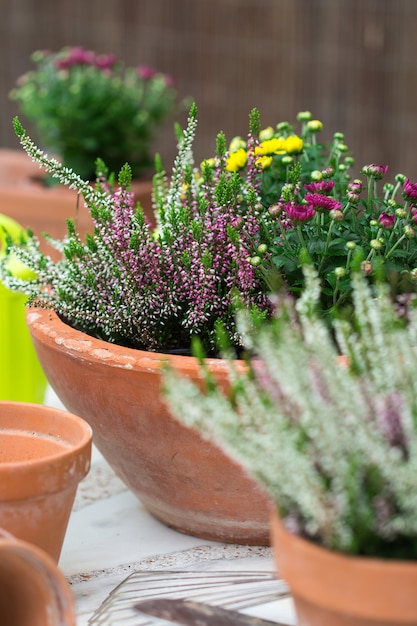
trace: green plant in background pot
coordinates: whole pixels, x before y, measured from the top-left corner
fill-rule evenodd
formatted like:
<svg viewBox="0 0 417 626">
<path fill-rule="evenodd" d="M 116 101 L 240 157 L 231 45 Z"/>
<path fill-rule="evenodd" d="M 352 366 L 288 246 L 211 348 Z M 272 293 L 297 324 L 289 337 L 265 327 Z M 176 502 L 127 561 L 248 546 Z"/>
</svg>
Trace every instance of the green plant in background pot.
<svg viewBox="0 0 417 626">
<path fill-rule="evenodd" d="M 33 53 L 32 59 L 37 67 L 21 77 L 9 96 L 17 102 L 23 116 L 32 123 L 39 141 L 43 147 L 61 158 L 65 166 L 73 168 L 85 179 L 92 180 L 95 175 L 95 162 L 98 157 L 104 159 L 111 170 L 117 173 L 125 162 L 129 162 L 135 177 L 142 175 L 152 166 L 151 146 L 159 127 L 177 110 L 177 93 L 171 77 L 146 66 L 128 67 L 113 55 L 101 54 L 79 47 L 66 47 L 58 52 L 40 51 Z"/>
<path fill-rule="evenodd" d="M 217 335 L 221 328 L 240 357 L 245 344 L 235 321 L 236 303 L 265 320 L 273 311 L 269 294 L 282 287 L 297 296 L 303 286 L 302 261 L 307 255 L 323 280 L 322 315 L 351 305 L 351 268 L 357 262 L 371 284 L 379 272 L 395 287 L 412 289 L 416 254 L 413 199 L 416 187 L 402 175 L 379 196 L 378 180 L 386 174 L 386 167 L 371 165 L 365 168 L 365 181 L 350 178 L 353 161 L 339 132 L 329 146 L 318 143 L 318 134 L 322 125 L 305 112 L 299 115 L 300 131 L 285 122 L 262 130 L 257 109 L 250 113 L 248 139 L 235 138 L 228 146 L 224 133 L 218 133 L 215 156 L 196 167 L 192 150 L 198 115 L 194 105 L 179 144 L 179 151 L 169 182 L 157 157 L 154 193 L 157 227 L 152 229 L 129 189 L 130 169 L 122 167 L 119 189 L 106 180 L 105 167 L 101 165 L 95 187 L 37 149 L 17 120 L 14 126 L 27 153 L 61 182 L 76 188 L 83 197 L 94 222 L 94 232 L 83 242 L 70 221 L 67 240 L 55 244 L 64 254 L 57 263 L 40 251 L 38 238 L 30 237 L 24 247 L 11 246 L 10 251 L 35 272 L 36 278 L 24 281 L 10 275 L 1 263 L 1 278 L 12 289 L 26 293 L 37 312 L 27 316 L 37 350 L 49 379 L 66 406 L 92 423 L 96 441 L 109 461 L 155 514 L 171 525 L 197 534 L 235 541 L 265 541 L 268 514 L 265 500 L 257 501 L 250 485 L 231 487 L 236 467 L 222 468 L 218 458 L 216 480 L 207 465 L 216 453 L 195 448 L 184 440 L 196 432 L 185 428 L 177 435 L 178 422 L 171 419 L 158 393 L 162 363 L 175 360 L 175 367 L 191 377 L 199 378 L 194 357 L 190 356 L 193 339 L 199 339 L 217 379 L 227 380 L 228 363 L 219 357 Z M 234 534 L 236 518 L 230 517 L 231 502 L 239 503 L 246 491 L 250 504 L 239 513 L 242 533 Z M 189 486 L 193 487 L 186 514 L 180 518 L 177 508 Z M 104 390 L 97 389 L 97 380 L 104 382 L 105 367 L 113 369 Z M 127 403 L 127 389 L 141 390 L 139 397 Z M 165 433 L 170 441 L 168 449 L 155 450 Z M 140 368 L 147 376 L 145 384 L 132 377 Z M 127 464 L 141 462 L 144 475 Z M 200 482 L 207 479 L 212 482 L 209 494 Z M 168 492 L 154 505 L 164 483 Z M 60 367 L 51 357 L 58 352 L 62 361 Z M 80 388 L 85 386 L 91 400 L 85 400 Z M 114 384 L 116 374 L 122 378 L 119 388 Z M 152 387 L 149 379 L 151 370 L 157 387 Z M 74 383 L 67 383 L 73 368 Z M 257 519 L 249 533 L 252 516 Z M 202 510 L 189 513 L 198 504 Z M 49 324 L 51 328 L 48 340 L 45 335 Z M 169 499 L 168 510 L 161 500 Z M 67 337 L 54 340 L 60 332 Z M 223 525 L 222 514 L 230 516 Z M 174 474 L 173 458 L 179 473 Z"/>
<path fill-rule="evenodd" d="M 375 293 L 360 274 L 352 275 L 354 315 L 351 321 L 335 317 L 330 330 L 319 313 L 320 287 L 316 272 L 310 265 L 306 270 L 308 285 L 299 300 L 286 296 L 276 300 L 276 310 L 270 323 L 254 323 L 246 312 L 241 315 L 241 331 L 246 337 L 246 345 L 254 356 L 246 373 L 232 370 L 230 394 L 221 391 L 208 373 L 205 395 L 189 381 L 170 372 L 166 379 L 166 395 L 171 409 L 181 421 L 200 430 L 208 439 L 218 444 L 267 490 L 278 513 L 273 516 L 272 531 L 278 569 L 292 589 L 300 623 L 316 625 L 375 624 L 417 624 L 417 607 L 414 590 L 417 579 L 417 490 L 416 485 L 417 447 L 417 384 L 415 374 L 417 363 L 417 310 L 415 297 L 405 319 L 393 304 L 386 284 L 380 284 Z"/>
</svg>

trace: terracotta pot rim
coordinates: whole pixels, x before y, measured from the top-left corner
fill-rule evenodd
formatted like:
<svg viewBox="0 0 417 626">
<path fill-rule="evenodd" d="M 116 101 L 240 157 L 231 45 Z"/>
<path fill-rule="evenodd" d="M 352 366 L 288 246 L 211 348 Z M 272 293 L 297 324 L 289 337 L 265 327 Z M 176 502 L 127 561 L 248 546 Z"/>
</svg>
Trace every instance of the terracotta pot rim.
<svg viewBox="0 0 417 626">
<path fill-rule="evenodd" d="M 93 433 L 90 425 L 80 417 L 61 409 L 42 405 L 18 402 L 0 401 L 0 438 L 2 430 L 13 431 L 38 435 L 41 442 L 43 434 L 45 439 L 61 441 L 66 446 L 51 452 L 42 452 L 41 456 L 15 461 L 0 461 L 0 495 L 2 499 L 17 500 L 25 497 L 29 494 L 54 493 L 78 483 L 88 472 L 90 462 Z M 71 426 L 71 433 L 61 434 L 59 426 L 64 421 Z M 40 416 L 45 420 L 45 424 L 30 426 L 30 419 Z M 51 473 L 51 467 L 59 466 L 64 471 L 59 476 Z M 16 416 L 24 410 L 26 416 L 20 421 Z"/>
<path fill-rule="evenodd" d="M 289 531 L 286 527 L 277 513 L 274 510 L 271 514 L 271 523 L 279 526 L 283 534 L 290 538 L 294 543 L 299 545 L 304 551 L 308 552 L 312 555 L 325 555 L 329 558 L 336 558 L 342 562 L 360 565 L 362 568 L 365 563 L 372 567 L 377 567 L 383 564 L 395 565 L 398 564 L 401 568 L 404 566 L 409 567 L 410 570 L 415 570 L 417 575 L 417 562 L 410 560 L 392 559 L 377 557 L 364 556 L 340 552 L 328 548 Z"/>
<path fill-rule="evenodd" d="M 193 356 L 149 351 L 114 344 L 87 334 L 81 330 L 75 329 L 60 319 L 56 312 L 50 309 L 32 308 L 27 308 L 26 317 L 29 328 L 39 336 L 48 337 L 49 343 L 55 344 L 55 349 L 64 351 L 68 354 L 72 354 L 78 358 L 84 358 L 90 362 L 103 363 L 110 366 L 139 370 L 148 368 L 155 369 L 160 369 L 167 364 L 173 366 L 176 370 L 186 372 L 190 369 L 194 370 L 197 358 Z M 205 360 L 212 371 L 223 371 L 230 366 L 221 358 L 210 357 Z M 245 368 L 244 360 L 236 359 L 231 362 L 238 368 Z"/>
</svg>

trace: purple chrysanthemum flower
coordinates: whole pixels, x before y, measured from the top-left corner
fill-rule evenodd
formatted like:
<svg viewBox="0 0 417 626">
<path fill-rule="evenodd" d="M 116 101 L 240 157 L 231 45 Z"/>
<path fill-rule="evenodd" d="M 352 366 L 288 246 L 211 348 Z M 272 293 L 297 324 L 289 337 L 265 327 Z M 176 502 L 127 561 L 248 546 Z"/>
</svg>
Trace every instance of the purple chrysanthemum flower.
<svg viewBox="0 0 417 626">
<path fill-rule="evenodd" d="M 288 202 L 290 203 L 285 204 L 285 210 L 289 218 L 294 222 L 303 223 L 309 221 L 314 218 L 315 212 L 313 205 L 303 204 L 297 204 L 293 202 Z"/>
<path fill-rule="evenodd" d="M 407 178 L 404 183 L 403 187 L 403 191 L 406 198 L 412 200 L 417 200 L 417 183 L 411 183 L 409 179 Z"/>
<path fill-rule="evenodd" d="M 332 180 L 326 181 L 322 180 L 316 182 L 305 184 L 305 189 L 309 192 L 315 193 L 326 194 L 330 193 L 334 187 L 336 181 Z"/>
<path fill-rule="evenodd" d="M 305 197 L 305 201 L 310 205 L 317 211 L 329 211 L 337 209 L 340 210 L 342 206 L 342 203 L 333 199 L 333 198 L 323 195 L 319 193 L 307 193 Z"/>
</svg>

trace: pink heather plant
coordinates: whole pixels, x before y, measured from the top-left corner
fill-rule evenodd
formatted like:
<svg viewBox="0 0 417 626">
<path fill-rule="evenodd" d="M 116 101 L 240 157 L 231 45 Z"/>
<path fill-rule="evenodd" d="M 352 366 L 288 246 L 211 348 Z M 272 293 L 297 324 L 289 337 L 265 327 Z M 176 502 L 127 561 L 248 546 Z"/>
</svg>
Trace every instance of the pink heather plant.
<svg viewBox="0 0 417 626">
<path fill-rule="evenodd" d="M 14 126 L 27 153 L 58 180 L 78 189 L 90 210 L 95 226 L 93 234 L 83 243 L 70 222 L 68 239 L 57 244 L 64 252 L 64 259 L 56 263 L 40 252 L 36 238 L 32 237 L 24 247 L 10 249 L 38 275 L 36 279 L 24 282 L 10 276 L 3 265 L 0 277 L 9 287 L 27 292 L 33 304 L 54 308 L 70 324 L 109 341 L 151 350 L 189 350 L 194 336 L 199 338 L 208 354 L 216 354 L 216 330 L 223 325 L 236 348 L 243 344 L 234 321 L 237 302 L 266 318 L 271 314 L 270 293 L 282 289 L 298 297 L 304 286 L 304 264 L 312 263 L 322 283 L 321 311 L 326 317 L 333 309 L 350 311 L 352 290 L 351 273 L 359 268 L 372 286 L 377 276 L 389 281 L 393 293 L 414 291 L 417 278 L 417 249 L 415 237 L 417 186 L 402 175 L 395 176 L 395 184 L 386 183 L 379 189 L 388 167 L 370 164 L 361 169 L 362 178 L 352 178 L 353 157 L 349 157 L 342 133 L 336 133 L 329 147 L 316 141 L 323 125 L 305 112 L 298 115 L 301 127 L 298 135 L 289 123 L 261 130 L 258 110 L 251 111 L 248 138 L 234 138 L 227 148 L 225 133 L 218 133 L 215 157 L 195 167 L 192 150 L 197 121 L 193 105 L 168 185 L 159 157 L 154 183 L 155 230 L 148 224 L 140 207 L 135 207 L 130 190 L 130 166 L 121 168 L 119 189 L 106 180 L 106 169 L 102 163 L 95 188 L 64 166 L 45 156 L 31 141 L 17 119 Z"/>
<path fill-rule="evenodd" d="M 85 179 L 94 180 L 96 159 L 100 157 L 104 160 L 111 171 L 118 172 L 125 162 L 129 162 L 134 176 L 142 175 L 152 164 L 151 146 L 158 129 L 173 113 L 177 106 L 177 95 L 172 78 L 147 66 L 127 67 L 113 55 L 96 53 L 78 46 L 64 48 L 58 52 L 38 51 L 31 56 L 37 68 L 23 75 L 9 96 L 18 103 L 21 112 L 32 124 L 38 138 L 44 148 L 61 158 L 65 165 L 73 169 Z"/>
</svg>

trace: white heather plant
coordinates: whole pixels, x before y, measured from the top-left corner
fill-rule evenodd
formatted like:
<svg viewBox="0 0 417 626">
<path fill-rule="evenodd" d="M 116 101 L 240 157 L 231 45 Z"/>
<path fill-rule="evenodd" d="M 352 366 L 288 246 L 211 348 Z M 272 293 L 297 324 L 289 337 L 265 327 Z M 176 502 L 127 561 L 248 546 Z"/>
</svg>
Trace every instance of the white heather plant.
<svg viewBox="0 0 417 626">
<path fill-rule="evenodd" d="M 320 294 L 320 285 L 314 269 L 306 267 L 307 286 L 298 302 L 289 296 L 276 302 L 276 311 L 272 320 L 254 326 L 246 314 L 241 314 L 240 329 L 254 355 L 247 373 L 236 372 L 230 362 L 232 388 L 229 395 L 224 395 L 207 373 L 207 392 L 203 393 L 189 381 L 168 371 L 165 383 L 166 398 L 174 414 L 187 425 L 197 427 L 205 437 L 216 442 L 245 468 L 269 492 L 287 528 L 330 549 L 348 553 L 388 558 L 417 559 L 417 309 L 410 308 L 408 322 L 398 316 L 385 286 L 379 285 L 378 296 L 374 298 L 362 275 L 353 275 L 355 317 L 352 323 L 334 318 L 332 332 L 316 312 Z"/>
</svg>

